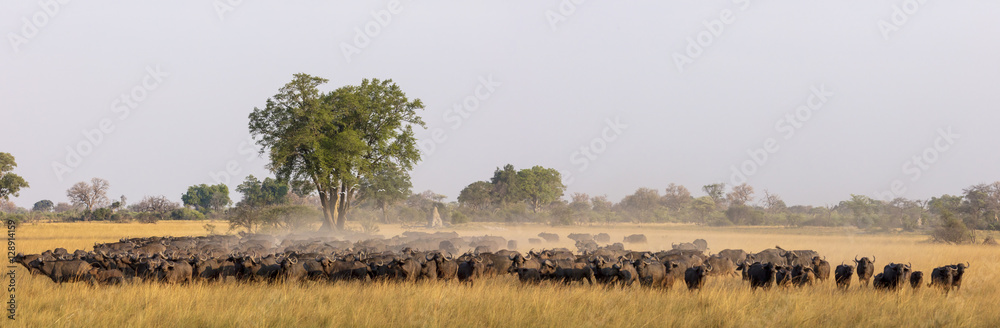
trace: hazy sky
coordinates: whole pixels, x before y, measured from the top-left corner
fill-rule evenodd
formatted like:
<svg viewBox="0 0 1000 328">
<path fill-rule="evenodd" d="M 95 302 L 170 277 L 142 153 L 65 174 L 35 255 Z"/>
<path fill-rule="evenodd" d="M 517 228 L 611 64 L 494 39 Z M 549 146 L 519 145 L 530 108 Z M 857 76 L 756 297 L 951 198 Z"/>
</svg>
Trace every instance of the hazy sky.
<svg viewBox="0 0 1000 328">
<path fill-rule="evenodd" d="M 703 184 L 744 182 L 782 196 L 788 204 L 831 205 L 854 194 L 919 198 L 958 193 L 969 185 L 1000 180 L 1000 107 L 1000 2 L 994 1 L 691 1 L 400 1 L 345 2 L 297 1 L 72 1 L 65 3 L 53 0 L 46 6 L 34 1 L 0 2 L 0 30 L 7 40 L 0 47 L 0 151 L 13 153 L 19 165 L 14 171 L 32 184 L 13 201 L 26 208 L 40 199 L 66 202 L 65 189 L 96 176 L 111 181 L 110 196 L 126 195 L 132 204 L 146 195 L 164 195 L 176 201 L 189 185 L 222 181 L 234 188 L 247 174 L 269 175 L 248 141 L 247 115 L 299 72 L 329 78 L 325 91 L 371 78 L 392 78 L 410 97 L 424 100 L 427 129 L 418 131 L 425 157 L 412 174 L 415 192 L 430 189 L 454 199 L 466 184 L 490 178 L 494 169 L 509 162 L 519 169 L 539 165 L 562 170 L 570 193 L 606 194 L 615 201 L 643 186 L 662 190 L 671 182 L 687 186 L 697 197 Z"/>
</svg>

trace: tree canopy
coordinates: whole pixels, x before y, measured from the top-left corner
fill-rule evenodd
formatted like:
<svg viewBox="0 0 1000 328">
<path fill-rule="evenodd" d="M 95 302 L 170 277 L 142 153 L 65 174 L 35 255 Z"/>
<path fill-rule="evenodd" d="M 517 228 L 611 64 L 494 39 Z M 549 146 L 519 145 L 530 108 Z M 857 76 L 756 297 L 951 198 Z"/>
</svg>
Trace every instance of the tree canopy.
<svg viewBox="0 0 1000 328">
<path fill-rule="evenodd" d="M 215 185 L 211 185 L 203 184 L 191 186 L 188 189 L 180 198 L 185 206 L 189 206 L 203 213 L 208 213 L 212 211 L 219 211 L 223 209 L 231 203 L 228 186 L 222 183 Z"/>
<path fill-rule="evenodd" d="M 74 184 L 71 188 L 67 190 L 67 196 L 74 205 L 81 205 L 85 206 L 87 211 L 92 211 L 95 207 L 97 208 L 109 205 L 110 201 L 107 196 L 107 192 L 110 186 L 107 180 L 95 177 L 91 179 L 91 183 L 81 182 Z"/>
<path fill-rule="evenodd" d="M 10 153 L 0 152 L 0 199 L 7 200 L 11 196 L 18 197 L 20 189 L 29 187 L 28 182 L 18 175 L 11 172 L 17 165 L 14 157 Z"/>
<path fill-rule="evenodd" d="M 393 167 L 406 174 L 420 158 L 412 126 L 424 127 L 424 123 L 415 111 L 424 107 L 419 99 L 409 100 L 401 89 L 390 80 L 366 79 L 358 86 L 344 86 L 328 93 L 321 93 L 318 88 L 329 80 L 300 73 L 267 100 L 264 108 L 255 108 L 249 117 L 249 131 L 262 148 L 261 153 L 269 152 L 269 167 L 279 179 L 292 182 L 294 186 L 310 185 L 315 187 L 323 207 L 324 222 L 322 230 L 343 229 L 352 200 L 356 197 L 362 180 L 375 181 L 375 177 L 389 167 Z"/>
</svg>

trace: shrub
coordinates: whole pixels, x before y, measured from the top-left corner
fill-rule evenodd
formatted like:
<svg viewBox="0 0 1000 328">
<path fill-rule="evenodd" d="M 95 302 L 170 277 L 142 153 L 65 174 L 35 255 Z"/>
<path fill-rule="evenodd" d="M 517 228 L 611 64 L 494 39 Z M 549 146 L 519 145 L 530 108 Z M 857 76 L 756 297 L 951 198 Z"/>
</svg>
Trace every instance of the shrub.
<svg viewBox="0 0 1000 328">
<path fill-rule="evenodd" d="M 454 224 L 460 224 L 467 223 L 470 221 L 468 216 L 463 213 L 460 211 L 453 211 L 451 217 L 451 223 Z"/>
<path fill-rule="evenodd" d="M 171 211 L 170 218 L 174 220 L 204 220 L 205 216 L 200 212 L 192 209 L 186 208 L 182 208 Z"/>
<path fill-rule="evenodd" d="M 957 218 L 949 211 L 946 210 L 941 212 L 942 225 L 934 230 L 932 234 L 935 241 L 942 242 L 959 244 L 973 241 L 972 233 L 961 219 Z"/>
</svg>

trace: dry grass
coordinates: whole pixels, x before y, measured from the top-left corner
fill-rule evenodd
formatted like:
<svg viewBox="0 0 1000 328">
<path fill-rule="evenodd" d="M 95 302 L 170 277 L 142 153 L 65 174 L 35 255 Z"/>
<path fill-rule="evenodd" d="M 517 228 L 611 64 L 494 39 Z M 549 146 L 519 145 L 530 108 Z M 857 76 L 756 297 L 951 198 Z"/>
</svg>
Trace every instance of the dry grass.
<svg viewBox="0 0 1000 328">
<path fill-rule="evenodd" d="M 219 326 L 247 327 L 370 326 L 515 326 L 682 326 L 707 327 L 754 326 L 762 327 L 803 326 L 921 327 L 925 326 L 1000 327 L 1000 292 L 996 274 L 1000 257 L 1000 249 L 980 246 L 953 246 L 924 243 L 927 237 L 915 235 L 864 235 L 844 229 L 718 228 L 662 225 L 644 226 L 595 227 L 497 226 L 466 227 L 457 231 L 464 235 L 492 234 L 517 239 L 523 250 L 529 248 L 526 240 L 541 231 L 558 233 L 562 237 L 571 232 L 608 232 L 614 241 L 634 232 L 647 234 L 651 244 L 631 247 L 653 249 L 670 248 L 670 243 L 705 238 L 712 249 L 737 248 L 756 250 L 780 245 L 788 249 L 813 249 L 823 253 L 833 265 L 853 259 L 856 254 L 877 256 L 879 267 L 891 261 L 912 263 L 914 269 L 928 272 L 935 266 L 962 261 L 972 262 L 962 291 L 946 296 L 936 290 L 876 292 L 854 286 L 847 292 L 837 291 L 831 282 L 809 288 L 751 292 L 738 278 L 711 279 L 703 291 L 691 293 L 678 286 L 669 291 L 641 289 L 609 289 L 586 286 L 555 286 L 523 287 L 512 277 L 499 278 L 468 286 L 455 283 L 384 284 L 338 283 L 259 285 L 232 284 L 173 286 L 150 284 L 95 288 L 84 284 L 55 285 L 45 277 L 29 277 L 24 269 L 18 269 L 18 319 L 13 323 L 4 319 L 3 327 L 94 327 L 117 326 L 146 327 L 196 327 Z M 59 247 L 87 249 L 95 242 L 114 241 L 124 236 L 181 235 L 204 235 L 203 222 L 161 222 L 155 225 L 86 223 L 25 225 L 18 229 L 18 250 L 26 253 Z M 403 231 L 399 226 L 382 226 L 382 234 L 393 235 Z M 569 240 L 544 247 L 571 246 Z"/>
</svg>

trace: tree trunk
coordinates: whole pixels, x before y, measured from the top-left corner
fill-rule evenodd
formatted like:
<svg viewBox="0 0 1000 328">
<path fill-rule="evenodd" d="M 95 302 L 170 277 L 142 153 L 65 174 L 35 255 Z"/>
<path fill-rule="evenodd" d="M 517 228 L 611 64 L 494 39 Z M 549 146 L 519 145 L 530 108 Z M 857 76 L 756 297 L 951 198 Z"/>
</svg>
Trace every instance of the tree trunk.
<svg viewBox="0 0 1000 328">
<path fill-rule="evenodd" d="M 345 227 L 346 222 L 348 213 L 350 208 L 350 204 L 349 200 L 351 197 L 353 192 L 352 188 L 347 188 L 342 181 L 341 183 L 341 189 L 342 193 L 338 193 L 338 197 L 339 211 L 337 218 L 337 228 L 342 231 Z"/>
<path fill-rule="evenodd" d="M 322 207 L 323 216 L 324 216 L 323 224 L 320 229 L 320 231 L 334 231 L 335 224 L 334 223 L 334 217 L 331 211 L 331 205 L 328 198 L 328 192 L 324 191 L 320 191 L 319 196 Z"/>
</svg>

